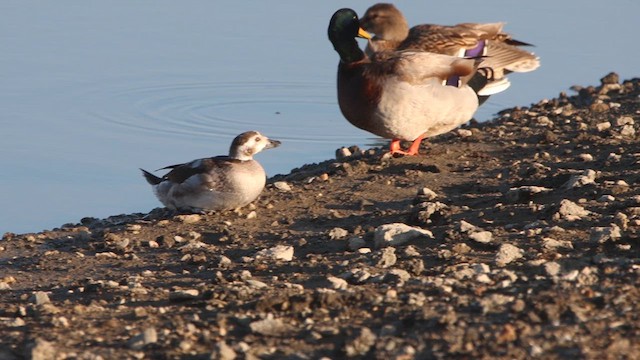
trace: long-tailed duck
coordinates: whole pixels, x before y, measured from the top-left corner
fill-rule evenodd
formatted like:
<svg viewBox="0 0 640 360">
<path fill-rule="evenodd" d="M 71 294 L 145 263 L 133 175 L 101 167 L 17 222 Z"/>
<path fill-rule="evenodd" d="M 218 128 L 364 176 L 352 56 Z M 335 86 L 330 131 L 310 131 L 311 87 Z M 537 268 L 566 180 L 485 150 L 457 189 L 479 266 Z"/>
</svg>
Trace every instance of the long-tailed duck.
<svg viewBox="0 0 640 360">
<path fill-rule="evenodd" d="M 186 163 L 164 167 L 158 170 L 171 169 L 168 173 L 161 177 L 156 176 L 147 171 L 141 169 L 146 180 L 151 185 L 156 196 L 167 208 L 192 211 L 233 209 L 245 206 L 256 199 L 262 191 L 266 182 L 266 174 L 262 166 L 252 156 L 265 149 L 273 148 L 280 145 L 280 141 L 270 139 L 256 131 L 248 131 L 237 136 L 231 144 L 228 156 L 219 156 L 199 159 Z"/>
</svg>

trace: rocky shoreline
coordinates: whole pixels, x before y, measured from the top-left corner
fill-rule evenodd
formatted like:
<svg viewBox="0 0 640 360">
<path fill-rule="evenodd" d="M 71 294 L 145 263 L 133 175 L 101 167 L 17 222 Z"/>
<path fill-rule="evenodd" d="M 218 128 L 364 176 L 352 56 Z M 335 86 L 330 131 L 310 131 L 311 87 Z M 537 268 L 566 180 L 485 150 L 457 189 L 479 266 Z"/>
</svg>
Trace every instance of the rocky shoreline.
<svg viewBox="0 0 640 360">
<path fill-rule="evenodd" d="M 639 167 L 640 79 L 621 82 L 613 72 L 604 77 L 599 86 L 575 87 L 577 95 L 544 100 L 529 107 L 503 110 L 493 121 L 472 124 L 424 143 L 420 156 L 391 158 L 381 149 L 360 150 L 354 147 L 339 149 L 335 160 L 305 166 L 271 180 L 258 202 L 236 212 L 173 215 L 163 209 L 102 219 L 84 218 L 80 223 L 36 234 L 4 234 L 0 244 L 0 359 L 110 359 L 114 358 L 265 359 L 373 358 L 377 359 L 472 358 L 637 358 L 640 353 L 640 212 Z"/>
</svg>

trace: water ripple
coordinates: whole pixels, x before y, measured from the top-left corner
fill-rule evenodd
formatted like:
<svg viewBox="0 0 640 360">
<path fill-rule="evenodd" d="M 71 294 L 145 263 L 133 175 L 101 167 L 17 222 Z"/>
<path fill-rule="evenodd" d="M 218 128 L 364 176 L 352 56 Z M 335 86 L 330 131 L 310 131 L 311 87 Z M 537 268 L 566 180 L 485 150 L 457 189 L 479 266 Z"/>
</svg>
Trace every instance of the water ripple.
<svg viewBox="0 0 640 360">
<path fill-rule="evenodd" d="M 346 122 L 340 114 L 336 103 L 334 82 L 305 83 L 301 82 L 254 82 L 218 83 L 214 82 L 181 82 L 139 86 L 122 89 L 111 89 L 104 87 L 89 94 L 93 101 L 91 115 L 100 122 L 130 130 L 165 136 L 184 136 L 210 139 L 211 137 L 228 138 L 246 130 L 255 129 L 264 131 L 281 139 L 296 142 L 316 142 L 342 144 L 355 140 L 354 134 L 339 134 L 332 122 L 342 125 Z M 99 103 L 110 104 L 105 108 L 100 109 Z"/>
</svg>

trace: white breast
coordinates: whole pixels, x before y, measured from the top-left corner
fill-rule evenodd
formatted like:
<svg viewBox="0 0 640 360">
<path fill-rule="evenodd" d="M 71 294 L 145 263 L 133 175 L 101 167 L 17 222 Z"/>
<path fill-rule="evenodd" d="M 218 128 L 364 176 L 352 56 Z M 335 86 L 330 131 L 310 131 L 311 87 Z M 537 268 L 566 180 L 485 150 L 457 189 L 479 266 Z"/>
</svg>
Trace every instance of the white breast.
<svg viewBox="0 0 640 360">
<path fill-rule="evenodd" d="M 393 138 L 411 141 L 426 133 L 427 137 L 438 135 L 449 131 L 471 119 L 478 106 L 477 95 L 467 86 L 460 88 L 442 85 L 438 79 L 434 79 L 419 85 L 411 84 L 391 77 L 383 86 L 384 90 L 374 116 L 374 120 L 380 127 L 377 134 L 386 138 Z"/>
</svg>

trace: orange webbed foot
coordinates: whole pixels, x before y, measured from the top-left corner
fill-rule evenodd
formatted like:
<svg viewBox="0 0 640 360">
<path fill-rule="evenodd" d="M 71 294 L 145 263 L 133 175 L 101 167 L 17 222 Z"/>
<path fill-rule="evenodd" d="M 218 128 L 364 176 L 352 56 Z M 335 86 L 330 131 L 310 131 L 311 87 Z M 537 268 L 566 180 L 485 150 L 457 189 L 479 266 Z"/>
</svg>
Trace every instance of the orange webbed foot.
<svg viewBox="0 0 640 360">
<path fill-rule="evenodd" d="M 393 155 L 398 154 L 410 156 L 417 155 L 419 154 L 419 149 L 421 142 L 424 138 L 424 136 L 420 136 L 414 140 L 412 144 L 407 151 L 401 149 L 400 143 L 400 139 L 393 139 L 390 144 L 390 153 Z"/>
</svg>

